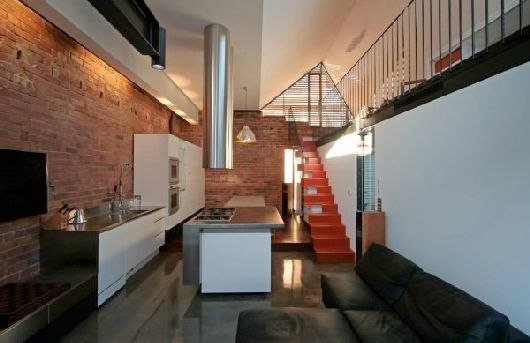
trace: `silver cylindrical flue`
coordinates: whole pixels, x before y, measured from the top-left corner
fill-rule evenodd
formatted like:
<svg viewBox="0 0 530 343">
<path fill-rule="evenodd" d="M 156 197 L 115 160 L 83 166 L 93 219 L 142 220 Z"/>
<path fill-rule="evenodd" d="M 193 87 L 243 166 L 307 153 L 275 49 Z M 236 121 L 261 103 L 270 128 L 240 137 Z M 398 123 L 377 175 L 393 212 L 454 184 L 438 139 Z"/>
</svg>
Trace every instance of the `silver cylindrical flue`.
<svg viewBox="0 0 530 343">
<path fill-rule="evenodd" d="M 230 43 L 230 34 L 227 28 L 218 24 L 212 24 L 205 27 L 204 32 L 204 49 L 205 56 L 204 71 L 205 75 L 204 108 L 203 164 L 205 168 L 231 169 L 233 165 L 232 136 L 233 109 L 232 70 L 232 53 Z"/>
</svg>

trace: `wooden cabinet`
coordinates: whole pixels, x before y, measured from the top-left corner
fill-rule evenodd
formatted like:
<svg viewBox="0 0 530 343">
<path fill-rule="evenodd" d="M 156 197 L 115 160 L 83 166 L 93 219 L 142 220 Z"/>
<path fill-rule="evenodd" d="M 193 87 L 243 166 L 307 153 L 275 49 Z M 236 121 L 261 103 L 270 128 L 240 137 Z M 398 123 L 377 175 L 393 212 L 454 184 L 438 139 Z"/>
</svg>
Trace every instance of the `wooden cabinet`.
<svg viewBox="0 0 530 343">
<path fill-rule="evenodd" d="M 360 258 L 373 243 L 384 245 L 386 244 L 386 233 L 385 214 L 384 212 L 368 211 L 357 211 L 356 216 L 356 260 L 358 261 Z"/>
<path fill-rule="evenodd" d="M 98 245 L 98 306 L 102 304 L 116 292 L 124 286 L 127 279 L 142 267 L 158 252 L 158 248 L 164 243 L 165 233 L 163 225 L 166 218 L 165 213 L 165 209 L 160 209 L 152 213 L 138 218 L 117 227 L 111 230 L 103 232 L 99 234 Z"/>
</svg>

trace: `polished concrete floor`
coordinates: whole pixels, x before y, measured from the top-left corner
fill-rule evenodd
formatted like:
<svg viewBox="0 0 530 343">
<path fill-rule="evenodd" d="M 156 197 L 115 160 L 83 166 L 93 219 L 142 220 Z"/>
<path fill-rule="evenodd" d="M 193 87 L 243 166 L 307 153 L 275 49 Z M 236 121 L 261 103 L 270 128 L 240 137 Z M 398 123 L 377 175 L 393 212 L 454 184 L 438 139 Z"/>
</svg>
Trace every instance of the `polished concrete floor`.
<svg viewBox="0 0 530 343">
<path fill-rule="evenodd" d="M 312 246 L 312 241 L 309 227 L 302 219 L 299 215 L 291 215 L 283 217 L 286 227 L 279 229 L 272 229 L 272 251 L 313 251 Z"/>
<path fill-rule="evenodd" d="M 313 254 L 306 252 L 273 252 L 272 281 L 272 292 L 268 294 L 200 294 L 196 286 L 182 286 L 182 262 L 180 253 L 164 253 L 157 256 L 129 280 L 126 286 L 98 310 L 94 312 L 63 338 L 61 342 L 224 342 L 234 342 L 238 315 L 241 310 L 253 308 L 265 308 L 286 306 L 323 307 L 321 300 L 320 273 L 327 271 L 349 271 L 353 269 L 353 264 L 317 264 L 313 262 Z"/>
</svg>

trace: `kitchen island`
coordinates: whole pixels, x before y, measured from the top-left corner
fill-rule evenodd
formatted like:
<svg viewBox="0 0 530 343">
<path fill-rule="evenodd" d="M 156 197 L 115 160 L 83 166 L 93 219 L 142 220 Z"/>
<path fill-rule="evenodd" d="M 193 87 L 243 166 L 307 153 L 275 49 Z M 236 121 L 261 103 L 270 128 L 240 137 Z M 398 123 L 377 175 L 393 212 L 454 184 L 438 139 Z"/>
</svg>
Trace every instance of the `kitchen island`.
<svg viewBox="0 0 530 343">
<path fill-rule="evenodd" d="M 207 209 L 197 216 L 193 218 L 183 226 L 183 282 L 187 285 L 201 285 L 202 293 L 270 292 L 271 282 L 271 229 L 284 228 L 284 223 L 276 208 L 271 206 L 263 207 L 242 207 L 222 209 Z"/>
</svg>

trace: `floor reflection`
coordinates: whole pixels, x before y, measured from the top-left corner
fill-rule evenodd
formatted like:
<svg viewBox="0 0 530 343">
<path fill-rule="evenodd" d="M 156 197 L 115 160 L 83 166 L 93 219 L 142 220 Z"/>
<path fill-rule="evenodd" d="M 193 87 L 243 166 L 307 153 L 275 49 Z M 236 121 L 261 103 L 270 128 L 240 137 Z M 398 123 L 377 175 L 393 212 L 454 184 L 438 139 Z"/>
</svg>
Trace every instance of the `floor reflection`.
<svg viewBox="0 0 530 343">
<path fill-rule="evenodd" d="M 182 262 L 180 253 L 166 253 L 158 256 L 130 279 L 125 288 L 119 292 L 97 311 L 93 313 L 63 338 L 63 342 L 234 342 L 238 315 L 241 310 L 253 308 L 263 308 L 287 306 L 322 307 L 320 285 L 320 273 L 324 271 L 347 271 L 354 267 L 350 264 L 314 264 L 312 253 L 300 252 L 274 252 L 272 270 L 272 292 L 268 294 L 200 294 L 196 286 L 182 286 Z"/>
<path fill-rule="evenodd" d="M 302 283 L 302 272 L 301 274 L 302 266 L 302 260 L 296 259 L 297 260 L 287 259 L 283 261 L 283 282 L 284 288 L 288 288 L 292 289 L 301 287 Z"/>
</svg>

